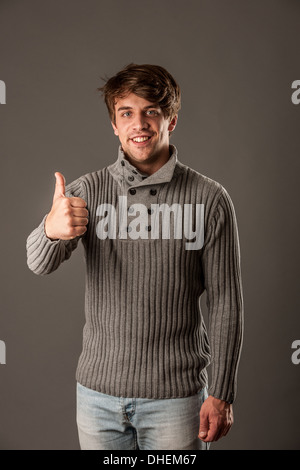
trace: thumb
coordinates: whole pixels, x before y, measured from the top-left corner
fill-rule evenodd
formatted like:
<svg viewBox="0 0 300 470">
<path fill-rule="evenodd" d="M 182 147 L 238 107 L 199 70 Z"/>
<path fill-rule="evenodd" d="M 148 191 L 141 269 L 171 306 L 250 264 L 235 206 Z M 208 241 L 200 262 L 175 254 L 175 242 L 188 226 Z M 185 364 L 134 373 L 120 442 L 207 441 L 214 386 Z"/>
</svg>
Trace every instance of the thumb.
<svg viewBox="0 0 300 470">
<path fill-rule="evenodd" d="M 200 420 L 200 424 L 199 433 L 198 437 L 201 439 L 205 439 L 207 437 L 209 429 L 209 424 L 208 415 L 206 415 L 205 418 L 201 419 Z"/>
<path fill-rule="evenodd" d="M 55 175 L 56 181 L 54 194 L 53 198 L 53 202 L 57 200 L 57 199 L 65 196 L 65 179 L 63 175 L 59 172 L 56 172 Z"/>
</svg>

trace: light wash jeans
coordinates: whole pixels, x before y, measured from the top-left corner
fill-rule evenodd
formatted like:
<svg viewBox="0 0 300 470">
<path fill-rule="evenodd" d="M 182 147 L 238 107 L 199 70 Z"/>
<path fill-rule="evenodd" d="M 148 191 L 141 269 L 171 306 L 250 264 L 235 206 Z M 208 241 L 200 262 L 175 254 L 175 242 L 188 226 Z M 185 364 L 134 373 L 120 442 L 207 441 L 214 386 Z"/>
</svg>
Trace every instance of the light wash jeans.
<svg viewBox="0 0 300 470">
<path fill-rule="evenodd" d="M 202 442 L 198 437 L 200 420 L 199 416 L 201 405 L 208 395 L 206 388 L 195 395 L 185 398 L 163 399 L 128 398 L 116 397 L 97 392 L 77 383 L 77 424 L 81 450 L 185 450 L 189 449 L 198 450 L 208 450 L 209 444 Z"/>
</svg>

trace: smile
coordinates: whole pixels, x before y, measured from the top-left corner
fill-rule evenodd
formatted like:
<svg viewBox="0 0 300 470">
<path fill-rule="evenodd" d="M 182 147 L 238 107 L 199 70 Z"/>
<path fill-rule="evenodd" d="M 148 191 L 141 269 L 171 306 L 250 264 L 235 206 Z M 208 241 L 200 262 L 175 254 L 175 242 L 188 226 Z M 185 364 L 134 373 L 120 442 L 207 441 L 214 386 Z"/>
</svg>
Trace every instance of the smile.
<svg viewBox="0 0 300 470">
<path fill-rule="evenodd" d="M 135 137 L 131 139 L 133 142 L 140 143 L 147 141 L 152 138 L 150 137 L 152 136 L 142 136 L 140 137 Z"/>
</svg>

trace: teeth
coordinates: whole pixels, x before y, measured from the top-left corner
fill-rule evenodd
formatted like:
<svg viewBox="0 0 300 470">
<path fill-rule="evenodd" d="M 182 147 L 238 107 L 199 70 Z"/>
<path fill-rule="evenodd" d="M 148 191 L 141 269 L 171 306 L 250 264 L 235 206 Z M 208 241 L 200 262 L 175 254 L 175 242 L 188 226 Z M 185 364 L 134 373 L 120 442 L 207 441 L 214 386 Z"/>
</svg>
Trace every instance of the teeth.
<svg viewBox="0 0 300 470">
<path fill-rule="evenodd" d="M 132 139 L 133 141 L 138 142 L 143 142 L 149 139 L 151 137 L 147 136 L 145 137 L 137 137 Z"/>
</svg>

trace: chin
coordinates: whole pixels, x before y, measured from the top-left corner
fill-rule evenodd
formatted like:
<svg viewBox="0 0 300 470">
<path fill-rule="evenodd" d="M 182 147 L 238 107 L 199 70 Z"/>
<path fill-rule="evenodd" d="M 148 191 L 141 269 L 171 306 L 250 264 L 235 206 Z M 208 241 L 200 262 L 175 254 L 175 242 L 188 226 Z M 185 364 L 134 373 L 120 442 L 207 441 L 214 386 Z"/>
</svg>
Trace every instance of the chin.
<svg viewBox="0 0 300 470">
<path fill-rule="evenodd" d="M 148 159 L 152 157 L 153 153 L 152 151 L 148 150 L 149 151 L 143 150 L 145 151 L 135 152 L 130 151 L 126 152 L 128 156 L 134 159 L 139 161 L 143 161 Z"/>
</svg>

